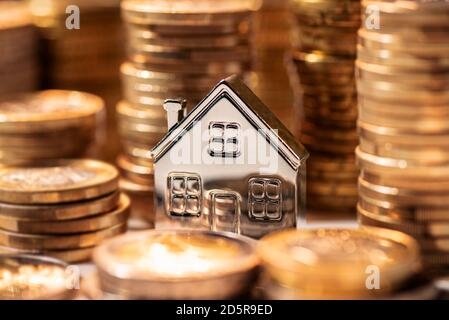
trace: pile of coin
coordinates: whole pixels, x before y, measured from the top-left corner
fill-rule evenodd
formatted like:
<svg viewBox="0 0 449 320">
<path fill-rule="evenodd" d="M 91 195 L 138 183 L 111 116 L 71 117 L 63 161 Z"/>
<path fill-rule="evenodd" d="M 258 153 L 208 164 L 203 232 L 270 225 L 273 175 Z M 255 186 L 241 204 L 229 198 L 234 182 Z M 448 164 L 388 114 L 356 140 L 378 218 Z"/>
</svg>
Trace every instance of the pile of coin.
<svg viewBox="0 0 449 320">
<path fill-rule="evenodd" d="M 99 286 L 95 290 L 96 284 L 87 284 L 87 295 L 94 299 L 103 298 L 126 299 L 229 299 L 245 296 L 253 286 L 257 276 L 259 261 L 254 249 L 253 240 L 233 234 L 202 231 L 142 231 L 125 235 L 106 241 L 95 250 L 93 257 L 98 270 L 97 280 Z"/>
<path fill-rule="evenodd" d="M 284 61 L 286 53 L 290 50 L 291 45 L 290 36 L 290 29 L 291 25 L 288 0 L 264 0 L 262 8 L 254 14 L 253 33 L 254 52 L 255 54 L 253 69 L 250 80 L 250 85 L 252 89 L 256 94 L 275 114 L 287 127 L 293 128 L 295 119 L 291 115 L 293 111 L 293 95 L 290 89 L 289 80 L 286 66 Z"/>
<path fill-rule="evenodd" d="M 43 62 L 45 69 L 44 88 L 51 88 L 87 91 L 102 97 L 105 102 L 107 121 L 102 123 L 105 127 L 102 131 L 103 135 L 101 140 L 102 144 L 97 147 L 97 157 L 107 160 L 114 161 L 119 149 L 117 131 L 115 125 L 115 106 L 120 98 L 120 78 L 119 67 L 125 56 L 123 44 L 124 34 L 120 16 L 119 0 L 30 0 L 30 6 L 42 40 Z"/>
<path fill-rule="evenodd" d="M 128 60 L 121 66 L 124 100 L 117 105 L 118 125 L 123 151 L 118 160 L 118 165 L 123 173 L 122 189 L 133 198 L 132 216 L 141 217 L 153 224 L 154 216 L 152 211 L 153 175 L 153 163 L 149 152 L 167 132 L 166 115 L 162 105 L 165 99 L 182 97 L 188 100 L 188 104 L 191 108 L 200 101 L 218 81 L 234 73 L 243 75 L 249 70 L 251 61 L 250 24 L 253 0 L 227 0 L 218 2 L 211 0 L 188 1 L 184 0 L 167 1 L 149 0 L 126 0 L 122 2 L 122 15 L 127 27 L 128 44 L 127 42 Z"/>
<path fill-rule="evenodd" d="M 358 143 L 356 124 L 357 116 L 357 98 L 354 73 L 355 67 L 357 31 L 360 26 L 360 0 L 292 0 L 297 28 L 294 44 L 296 48 L 292 55 L 291 65 L 294 72 L 291 79 L 297 78 L 299 82 L 293 81 L 296 109 L 301 110 L 300 115 L 303 119 L 298 135 L 311 154 L 307 167 L 307 199 L 308 207 L 317 212 L 355 212 L 357 200 L 357 180 L 358 172 L 355 162 L 354 151 Z"/>
<path fill-rule="evenodd" d="M 420 2 L 405 0 L 401 1 L 363 1 L 363 8 L 376 8 L 379 17 L 373 20 L 372 14 L 366 14 L 364 26 L 359 32 L 357 71 L 357 84 L 359 96 L 359 119 L 360 145 L 357 151 L 358 162 L 362 172 L 359 181 L 360 196 L 358 208 L 360 221 L 364 224 L 400 230 L 416 237 L 422 248 L 424 264 L 438 268 L 449 266 L 449 124 L 447 120 L 449 115 L 449 18 L 449 3 L 445 1 Z M 376 28 L 376 21 L 380 21 L 380 29 Z"/>
<path fill-rule="evenodd" d="M 310 229 L 281 231 L 264 237 L 260 242 L 258 248 L 264 270 L 262 278 L 262 285 L 266 298 L 274 299 L 434 299 L 438 293 L 431 282 L 419 276 L 422 270 L 418 246 L 417 242 L 411 237 L 401 232 L 386 229 L 367 227 L 362 227 L 358 229 Z"/>
<path fill-rule="evenodd" d="M 74 91 L 47 90 L 28 94 L 21 94 L 4 101 L 0 101 L 0 163 L 30 162 L 41 160 L 80 157 L 87 154 L 95 141 L 97 119 L 104 109 L 102 100 L 98 97 L 90 94 Z"/>
<path fill-rule="evenodd" d="M 78 281 L 79 274 L 69 274 L 66 264 L 60 260 L 44 257 L 36 257 L 25 255 L 0 255 L 0 300 L 61 300 L 74 298 L 75 294 L 76 285 Z M 68 283 L 74 286 L 69 288 Z"/>
<path fill-rule="evenodd" d="M 129 198 L 118 191 L 118 183 L 119 173 L 113 166 L 94 160 L 62 160 L 46 162 L 33 166 L 5 166 L 0 169 L 0 252 L 27 254 L 39 254 L 57 258 L 69 262 L 78 262 L 90 259 L 93 248 L 103 240 L 121 233 L 125 232 L 130 203 Z"/>
<path fill-rule="evenodd" d="M 19 92 L 24 92 L 34 90 L 38 87 L 38 64 L 37 35 L 33 26 L 31 16 L 26 5 L 22 2 L 5 1 L 0 3 L 0 97 Z"/>
</svg>

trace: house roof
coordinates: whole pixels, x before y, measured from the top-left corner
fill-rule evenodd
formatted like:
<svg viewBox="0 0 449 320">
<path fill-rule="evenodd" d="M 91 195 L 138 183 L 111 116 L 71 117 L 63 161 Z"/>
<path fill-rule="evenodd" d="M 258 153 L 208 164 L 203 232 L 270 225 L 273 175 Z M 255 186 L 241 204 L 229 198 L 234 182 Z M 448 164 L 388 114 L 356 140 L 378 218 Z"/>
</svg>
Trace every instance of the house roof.
<svg viewBox="0 0 449 320">
<path fill-rule="evenodd" d="M 188 132 L 195 122 L 199 121 L 216 102 L 215 97 L 220 98 L 224 97 L 228 98 L 241 113 L 258 129 L 265 130 L 267 139 L 289 163 L 295 170 L 299 167 L 302 161 L 306 159 L 309 155 L 305 148 L 296 139 L 292 134 L 257 96 L 235 75 L 222 81 L 180 122 L 171 128 L 164 138 L 152 149 L 151 153 L 156 163 L 186 132 Z M 232 92 L 236 95 L 238 99 L 234 98 Z M 239 98 L 243 104 L 239 103 Z"/>
</svg>

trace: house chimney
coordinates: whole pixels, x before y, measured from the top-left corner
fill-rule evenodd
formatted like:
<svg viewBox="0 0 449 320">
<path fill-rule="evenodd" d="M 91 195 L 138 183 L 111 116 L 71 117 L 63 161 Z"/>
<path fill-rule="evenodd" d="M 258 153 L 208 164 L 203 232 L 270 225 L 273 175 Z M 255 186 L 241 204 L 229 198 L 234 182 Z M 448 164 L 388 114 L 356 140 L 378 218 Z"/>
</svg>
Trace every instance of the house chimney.
<svg viewBox="0 0 449 320">
<path fill-rule="evenodd" d="M 168 99 L 164 102 L 163 106 L 167 113 L 168 129 L 169 130 L 186 116 L 186 105 L 187 103 L 185 99 Z"/>
</svg>

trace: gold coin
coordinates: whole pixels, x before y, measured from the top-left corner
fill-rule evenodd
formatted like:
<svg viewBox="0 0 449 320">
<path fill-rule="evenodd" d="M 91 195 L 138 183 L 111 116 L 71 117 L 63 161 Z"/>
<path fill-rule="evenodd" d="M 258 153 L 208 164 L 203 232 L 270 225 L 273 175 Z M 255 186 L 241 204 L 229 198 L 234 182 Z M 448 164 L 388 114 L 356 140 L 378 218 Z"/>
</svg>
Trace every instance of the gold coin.
<svg viewBox="0 0 449 320">
<path fill-rule="evenodd" d="M 159 141 L 155 139 L 155 140 L 150 142 L 147 144 L 143 143 L 139 143 L 139 141 L 122 140 L 122 144 L 123 152 L 131 157 L 136 158 L 140 158 L 144 160 L 142 161 L 152 161 L 151 152 L 151 148 L 156 145 Z"/>
<path fill-rule="evenodd" d="M 429 101 L 423 104 L 416 101 L 408 103 L 388 102 L 380 101 L 373 97 L 368 97 L 359 95 L 358 101 L 360 109 L 366 109 L 375 110 L 389 115 L 392 117 L 401 118 L 418 119 L 424 117 L 432 117 L 439 118 L 449 116 L 449 108 L 444 104 L 435 104 Z"/>
<path fill-rule="evenodd" d="M 116 192 L 97 198 L 85 201 L 65 204 L 45 205 L 21 205 L 2 203 L 0 201 L 0 217 L 22 220 L 41 221 L 69 220 L 76 219 L 83 217 L 87 217 L 94 216 L 98 214 L 111 211 L 117 207 L 120 197 L 120 193 L 116 191 Z"/>
<path fill-rule="evenodd" d="M 388 175 L 382 175 L 374 174 L 364 169 L 361 174 L 361 178 L 365 181 L 369 183 L 383 186 L 393 188 L 404 189 L 419 192 L 431 193 L 448 192 L 449 190 L 449 180 L 429 180 L 406 178 L 399 179 Z"/>
<path fill-rule="evenodd" d="M 74 297 L 75 291 L 67 288 L 67 276 L 66 271 L 67 265 L 62 261 L 46 257 L 35 257 L 27 255 L 15 254 L 1 254 L 0 259 L 0 300 L 49 300 L 70 299 Z"/>
<path fill-rule="evenodd" d="M 118 188 L 118 171 L 112 166 L 102 162 L 94 160 L 62 160 L 46 162 L 33 167 L 25 166 L 7 166 L 0 168 L 0 201 L 3 202 L 21 204 L 46 204 L 77 201 L 91 199 L 107 194 L 111 193 Z"/>
<path fill-rule="evenodd" d="M 307 186 L 307 193 L 311 195 L 323 195 L 336 196 L 355 197 L 358 195 L 356 183 L 331 183 L 329 181 L 325 184 L 313 181 L 309 179 Z"/>
<path fill-rule="evenodd" d="M 335 229 L 291 230 L 281 231 L 264 237 L 259 243 L 259 253 L 269 275 L 279 283 L 293 289 L 303 290 L 317 294 L 329 292 L 350 292 L 364 294 L 369 294 L 366 288 L 366 268 L 370 265 L 376 265 L 383 276 L 381 280 L 383 292 L 390 292 L 396 289 L 408 278 L 420 270 L 420 260 L 418 246 L 415 240 L 403 233 L 386 229 L 362 227 L 358 229 Z"/>
<path fill-rule="evenodd" d="M 122 101 L 118 103 L 116 110 L 118 115 L 124 119 L 137 122 L 141 121 L 147 123 L 155 123 L 160 125 L 162 122 L 166 122 L 166 114 L 165 110 L 163 110 L 162 106 L 157 109 L 145 108 L 147 109 L 139 109 L 135 107 L 126 101 Z"/>
<path fill-rule="evenodd" d="M 409 0 L 397 1 L 366 0 L 362 0 L 362 6 L 366 7 L 370 5 L 375 5 L 382 13 L 407 14 L 411 15 L 415 14 L 430 13 L 434 14 L 441 13 L 448 13 L 449 9 L 445 1 L 418 2 Z"/>
<path fill-rule="evenodd" d="M 179 90 L 183 89 L 187 90 L 194 89 L 198 87 L 212 87 L 217 81 L 226 77 L 227 76 L 218 74 L 210 77 L 202 76 L 183 76 L 172 73 L 151 71 L 144 67 L 126 62 L 121 65 L 121 72 L 127 82 L 138 84 L 146 84 L 150 85 L 152 84 L 162 86 L 166 86 L 166 85 L 178 88 Z"/>
<path fill-rule="evenodd" d="M 71 250 L 47 250 L 43 251 L 35 250 L 24 250 L 7 247 L 0 246 L 0 253 L 9 254 L 21 254 L 43 256 L 49 257 L 61 260 L 67 263 L 79 263 L 89 261 L 91 258 L 93 250 L 93 247 L 84 248 Z"/>
<path fill-rule="evenodd" d="M 416 238 L 425 237 L 449 237 L 449 222 L 436 222 L 416 223 L 396 220 L 391 218 L 387 216 L 383 216 L 374 214 L 365 210 L 359 205 L 357 209 L 359 216 L 359 220 L 363 225 L 379 227 L 391 229 L 399 231 L 404 232 L 411 235 Z"/>
<path fill-rule="evenodd" d="M 307 206 L 311 209 L 317 211 L 323 210 L 327 212 L 329 211 L 343 213 L 347 214 L 349 212 L 354 212 L 357 204 L 358 198 L 353 196 L 351 197 L 344 196 L 326 195 L 307 194 Z"/>
<path fill-rule="evenodd" d="M 445 75 L 436 73 L 432 75 L 423 72 L 431 70 L 435 70 L 439 68 L 443 71 L 448 69 L 449 65 L 449 61 L 447 55 L 437 56 L 403 52 L 394 52 L 387 50 L 383 50 L 367 49 L 359 45 L 357 48 L 358 59 L 357 66 L 364 71 L 370 71 L 374 73 L 378 73 L 385 76 L 391 76 L 393 75 L 402 76 L 407 73 L 416 73 L 416 78 L 431 77 L 435 77 L 435 79 L 442 78 L 444 79 Z M 402 79 L 402 81 L 413 81 L 413 79 Z M 423 74 L 419 74 L 420 70 Z"/>
<path fill-rule="evenodd" d="M 103 108 L 103 102 L 99 97 L 89 94 L 73 91 L 49 90 L 27 95 L 8 101 L 0 102 L 0 132 L 8 132 L 13 133 L 24 132 L 28 133 L 48 131 L 71 127 L 72 126 L 78 126 L 95 117 Z"/>
<path fill-rule="evenodd" d="M 234 34 L 240 32 L 241 26 L 241 22 L 240 24 L 216 25 L 210 25 L 206 27 L 202 26 L 186 26 L 182 25 L 176 26 L 153 24 L 149 25 L 145 25 L 144 30 L 147 30 L 153 32 L 162 36 L 168 36 L 166 37 L 175 36 L 187 35 L 189 36 L 193 34 L 198 35 L 206 35 L 229 34 Z M 135 29 L 139 30 L 140 28 L 134 25 L 128 25 L 128 29 Z"/>
<path fill-rule="evenodd" d="M 359 192 L 361 196 L 365 196 L 376 199 L 386 201 L 394 201 L 401 204 L 407 204 L 419 206 L 443 206 L 448 204 L 449 191 L 445 190 L 418 190 L 393 187 L 382 185 L 378 185 L 371 183 L 360 177 L 359 180 Z"/>
<path fill-rule="evenodd" d="M 208 36 L 203 35 L 199 36 L 193 34 L 190 36 L 170 36 L 172 37 L 162 36 L 157 33 L 143 29 L 140 30 L 136 29 L 128 29 L 128 35 L 129 39 L 128 45 L 135 48 L 144 47 L 147 45 L 154 46 L 158 46 L 171 48 L 188 49 L 213 48 L 227 48 L 236 46 L 241 43 L 242 39 L 241 35 L 237 33 L 233 34 Z"/>
<path fill-rule="evenodd" d="M 127 223 L 126 222 L 129 215 L 130 199 L 125 195 L 121 193 L 119 205 L 110 212 L 103 212 L 99 215 L 71 220 L 53 221 L 44 221 L 17 219 L 9 217 L 0 216 L 0 228 L 8 231 L 26 234 L 43 234 L 47 235 L 56 234 L 73 234 L 96 231 L 110 228 L 116 225 Z"/>
<path fill-rule="evenodd" d="M 190 3 L 182 1 L 172 1 L 165 3 L 158 1 L 127 0 L 121 3 L 123 18 L 127 23 L 136 24 L 163 25 L 175 26 L 179 25 L 192 26 L 225 25 L 232 24 L 245 18 L 249 15 L 254 5 L 251 1 L 223 1 L 218 4 L 209 0 L 202 0 L 194 6 Z"/>
<path fill-rule="evenodd" d="M 129 298 L 135 297 L 146 298 L 186 298 L 207 297 L 216 299 L 220 297 L 233 297 L 245 290 L 252 281 L 254 273 L 258 266 L 259 261 L 253 247 L 253 242 L 235 235 L 197 231 L 150 231 L 131 234 L 115 238 L 105 242 L 94 251 L 93 259 L 99 271 L 101 287 L 105 291 L 119 294 Z M 191 293 L 194 288 L 203 288 L 207 288 Z M 174 267 L 167 267 L 166 261 L 173 261 L 168 264 Z M 203 266 L 199 269 L 195 266 L 199 263 Z M 183 265 L 182 273 L 177 266 Z M 160 249 L 165 253 L 161 258 Z M 154 255 L 159 257 L 154 259 Z"/>
<path fill-rule="evenodd" d="M 361 135 L 370 140 L 379 143 L 395 143 L 413 146 L 438 146 L 443 147 L 447 146 L 449 135 L 449 131 L 446 132 L 441 130 L 432 130 L 432 128 L 424 127 L 417 127 L 409 130 L 383 126 L 373 125 L 366 123 L 362 121 L 358 121 L 359 131 Z"/>
<path fill-rule="evenodd" d="M 142 194 L 147 195 L 153 192 L 154 188 L 153 186 L 152 186 L 137 184 L 129 180 L 122 178 L 120 181 L 120 187 L 123 192 L 130 194 Z"/>
<path fill-rule="evenodd" d="M 105 229 L 98 231 L 87 233 L 68 235 L 34 235 L 15 233 L 3 230 L 0 230 L 0 246 L 10 247 L 18 249 L 31 250 L 67 250 L 91 247 L 99 244 L 104 240 L 125 232 L 127 228 L 126 224 L 120 224 L 107 229 Z"/>
<path fill-rule="evenodd" d="M 360 0 L 346 0 L 342 1 L 336 0 L 295 0 L 292 1 L 294 9 L 300 12 L 316 12 L 325 13 L 327 12 L 335 14 L 339 14 L 346 13 L 344 14 L 353 13 L 360 13 Z"/>
<path fill-rule="evenodd" d="M 407 204 L 402 205 L 387 201 L 376 200 L 362 195 L 359 200 L 359 206 L 363 209 L 376 215 L 389 217 L 393 219 L 402 221 L 407 220 L 421 222 L 435 222 L 448 220 L 449 216 L 449 206 L 445 207 L 430 206 L 426 207 L 418 207 Z"/>
<path fill-rule="evenodd" d="M 359 37 L 359 44 L 370 51 L 371 49 L 378 50 L 392 50 L 402 52 L 421 54 L 426 54 L 430 55 L 435 54 L 447 55 L 449 51 L 449 45 L 447 42 L 443 43 L 429 43 L 417 42 L 417 39 L 412 36 L 407 38 L 403 35 L 397 36 L 393 34 L 389 34 L 370 31 L 360 29 L 358 33 Z"/>
<path fill-rule="evenodd" d="M 359 167 L 370 172 L 381 175 L 385 174 L 397 177 L 404 177 L 417 179 L 418 178 L 425 180 L 447 180 L 449 175 L 449 168 L 442 165 L 438 166 L 423 166 L 418 159 L 413 161 L 398 159 L 379 157 L 375 155 L 366 153 L 358 148 L 356 150 L 357 160 Z"/>
</svg>

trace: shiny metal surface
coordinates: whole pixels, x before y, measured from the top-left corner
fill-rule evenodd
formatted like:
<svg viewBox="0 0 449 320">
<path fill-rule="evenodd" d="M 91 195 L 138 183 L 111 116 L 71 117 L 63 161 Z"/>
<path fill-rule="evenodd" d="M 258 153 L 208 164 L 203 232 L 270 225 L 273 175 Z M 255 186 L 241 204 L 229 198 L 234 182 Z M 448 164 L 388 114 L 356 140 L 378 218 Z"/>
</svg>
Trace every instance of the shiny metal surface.
<svg viewBox="0 0 449 320">
<path fill-rule="evenodd" d="M 236 77 L 230 77 L 217 85 L 207 97 L 182 120 L 178 124 L 174 125 L 165 137 L 151 152 L 154 159 L 156 222 L 156 229 L 194 228 L 218 231 L 229 231 L 257 238 L 275 230 L 297 226 L 304 215 L 305 199 L 305 162 L 309 154 L 285 127 L 253 93 Z"/>
</svg>

